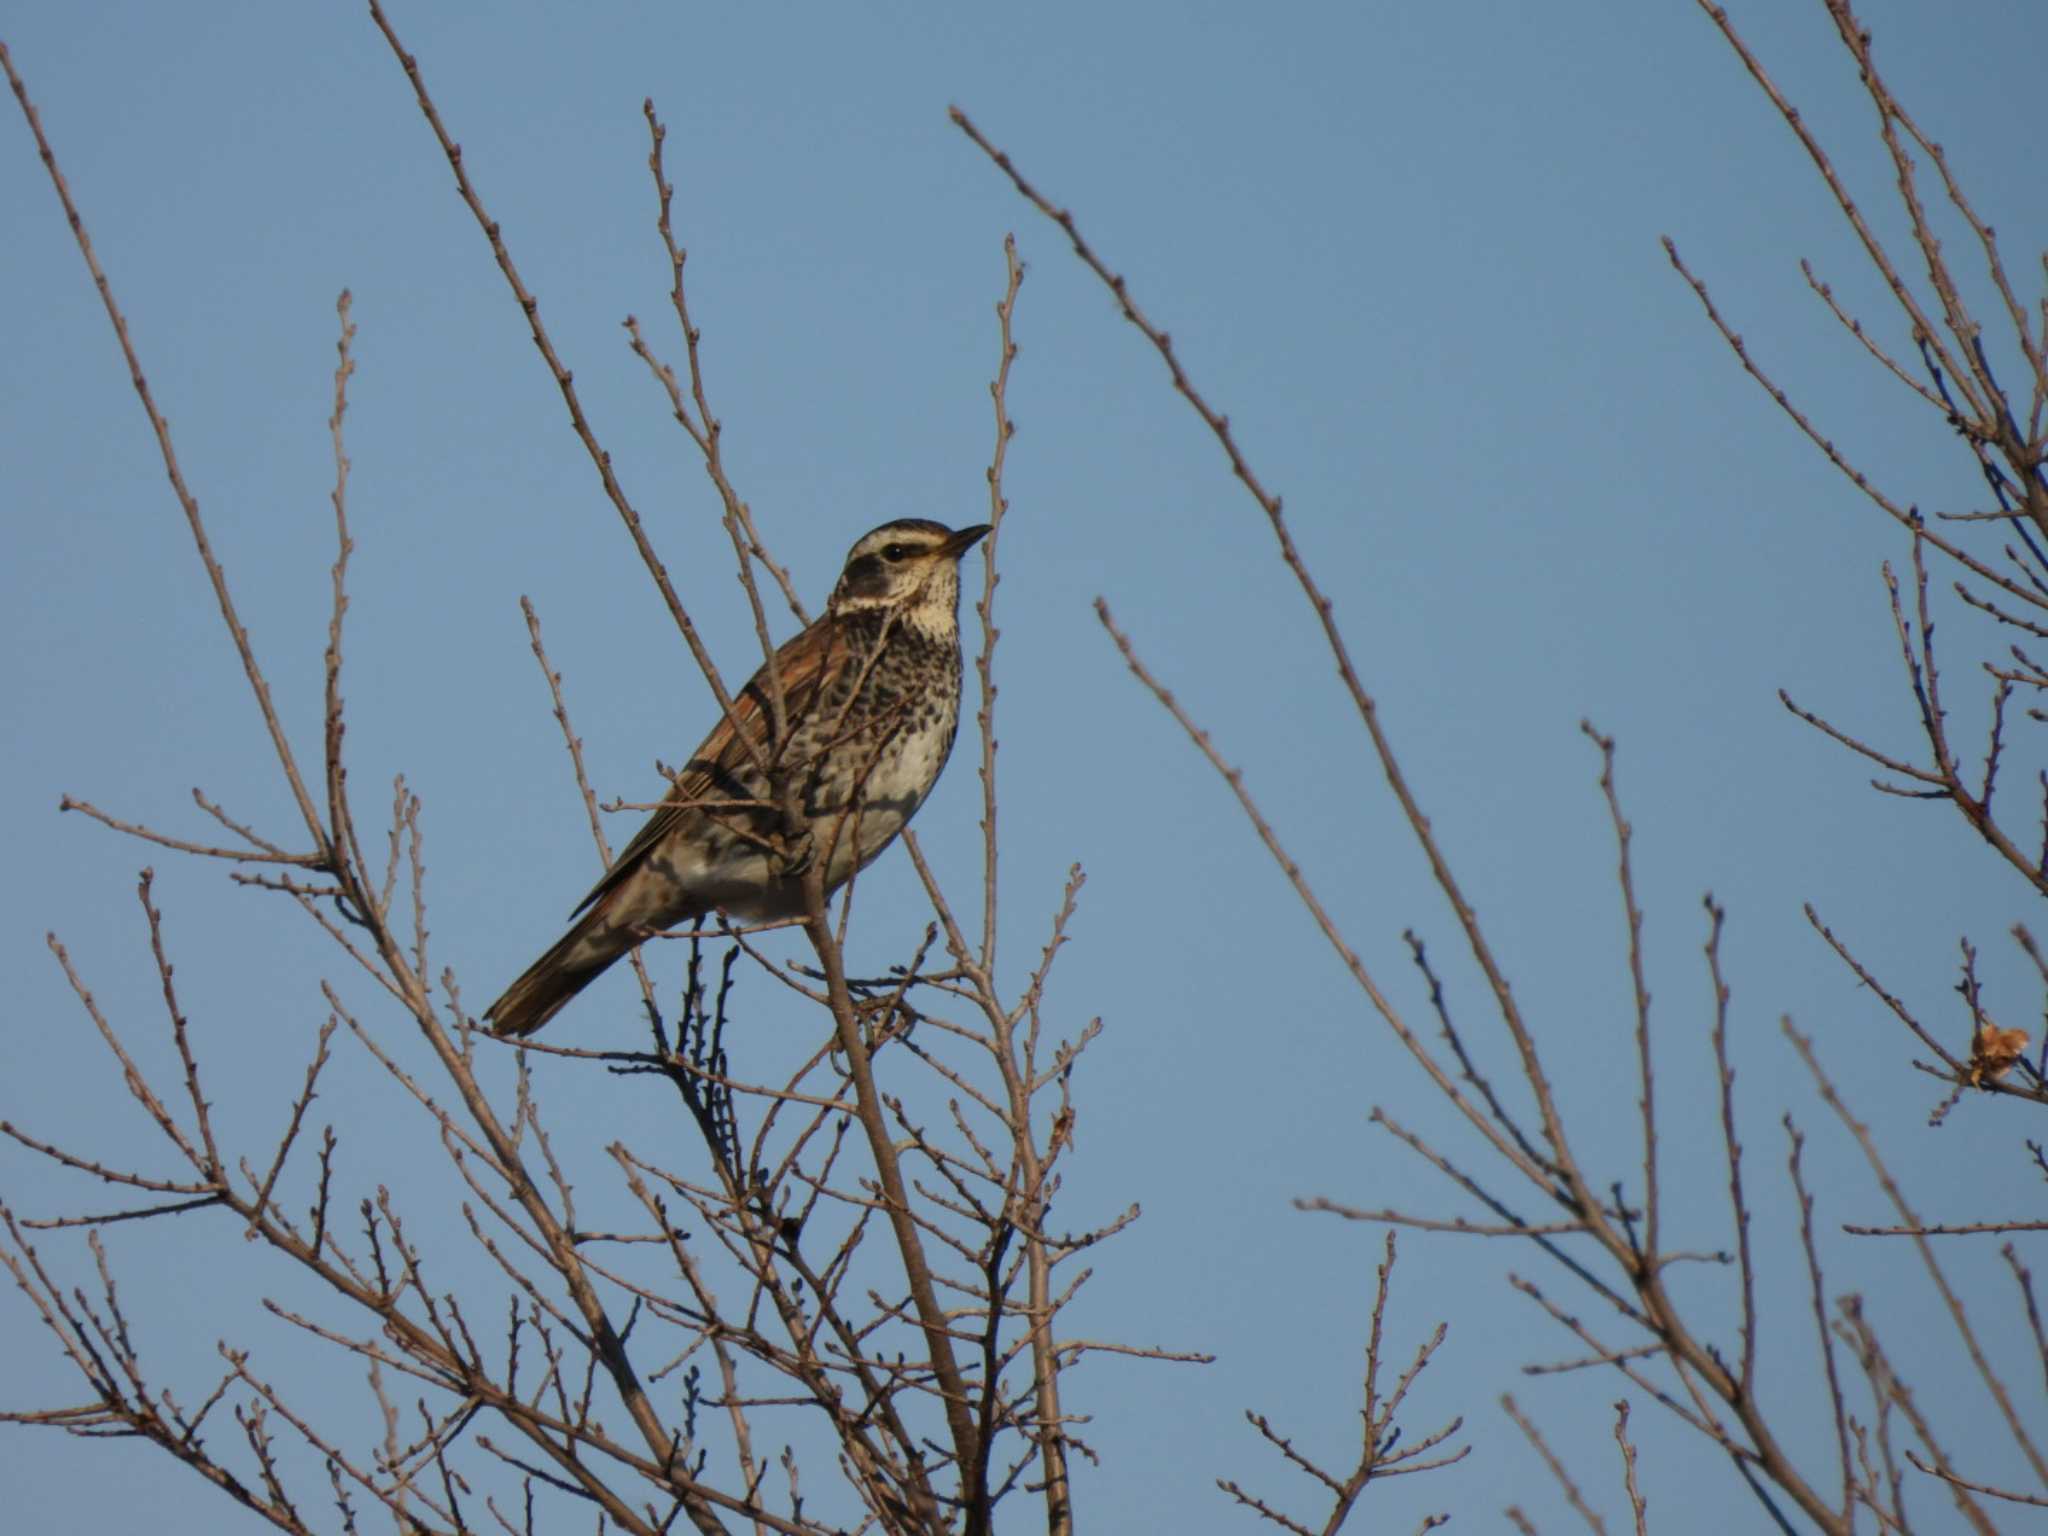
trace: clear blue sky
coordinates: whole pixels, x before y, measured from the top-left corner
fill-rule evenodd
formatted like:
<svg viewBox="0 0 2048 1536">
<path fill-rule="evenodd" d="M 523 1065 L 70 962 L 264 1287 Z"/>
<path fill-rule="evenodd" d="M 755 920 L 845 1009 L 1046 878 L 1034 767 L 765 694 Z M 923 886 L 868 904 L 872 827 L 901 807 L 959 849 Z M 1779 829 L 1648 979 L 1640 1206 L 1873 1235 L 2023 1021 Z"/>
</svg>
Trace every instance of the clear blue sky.
<svg viewBox="0 0 2048 1536">
<path fill-rule="evenodd" d="M 1400 931 L 1454 938 L 1266 529 L 1148 348 L 944 113 L 958 102 L 1062 203 L 1171 333 L 1269 483 L 1335 601 L 1368 686 L 1542 1036 L 1592 1161 L 1629 1169 L 1634 1123 L 1620 904 L 1585 715 L 1620 739 L 1674 1150 L 1691 1169 L 1675 1208 L 1726 1243 L 1704 1094 L 1708 1003 L 1700 895 L 1729 908 L 1725 943 L 1776 1332 L 1768 1338 L 1787 1395 L 1810 1391 L 1816 1357 L 1776 1188 L 1789 1107 L 1811 1134 L 1822 1221 L 1884 1220 L 1878 1196 L 1776 1033 L 1781 1013 L 1817 1037 L 1911 1195 L 1954 1220 L 2039 1209 L 2020 1141 L 2037 1123 L 2001 1101 L 1964 1105 L 1944 1130 L 1907 1040 L 1805 927 L 1808 901 L 1958 1043 L 1957 940 L 1972 936 L 1995 1010 L 2030 1026 L 2039 983 L 2004 934 L 2038 904 L 1940 807 L 1877 797 L 1856 762 L 1788 717 L 1778 687 L 1907 753 L 1914 743 L 1878 563 L 1905 546 L 1775 413 L 1702 319 L 1657 237 L 1668 232 L 1778 377 L 1899 497 L 1931 510 L 1975 505 L 1962 450 L 1896 384 L 1882 378 L 1804 289 L 1808 256 L 1852 305 L 1901 341 L 1792 139 L 1690 0 L 1578 0 L 1560 5 L 834 7 L 393 4 L 624 479 L 729 677 L 757 659 L 714 500 L 665 404 L 623 342 L 626 313 L 678 354 L 653 227 L 641 98 L 670 124 L 669 170 L 731 474 L 814 606 L 848 544 L 873 523 L 982 520 L 1002 237 L 1014 229 L 1028 265 L 1003 542 L 1003 911 L 1013 986 L 1034 954 L 1070 861 L 1090 874 L 1053 1003 L 1070 1031 L 1099 1014 L 1065 1200 L 1075 1226 L 1140 1202 L 1143 1220 L 1097 1255 L 1076 1331 L 1209 1352 L 1210 1368 L 1099 1361 L 1070 1383 L 1104 1465 L 1082 1469 L 1079 1513 L 1093 1530 L 1244 1528 L 1210 1484 L 1221 1473 L 1312 1508 L 1239 1417 L 1256 1406 L 1333 1459 L 1350 1454 L 1356 1360 L 1380 1235 L 1290 1208 L 1294 1196 L 1477 1214 L 1365 1116 L 1376 1103 L 1470 1156 L 1241 823 L 1222 785 L 1116 662 L 1089 603 L 1105 594 L 1142 649 L 1245 772 L 1359 951 L 1417 1017 Z M 354 292 L 352 784 L 370 816 L 394 772 L 424 797 L 436 965 L 454 966 L 474 1007 L 547 941 L 594 871 L 587 834 L 516 603 L 536 603 L 603 795 L 645 800 L 713 718 L 700 682 L 604 499 L 408 86 L 361 7 L 24 6 L 6 22 L 302 751 L 316 754 L 330 526 L 334 298 Z M 291 908 L 56 810 L 62 793 L 204 840 L 192 787 L 263 828 L 291 819 L 155 450 L 29 137 L 0 130 L 0 462 L 5 462 L 2 1115 L 64 1142 L 135 1162 L 152 1154 L 42 939 L 53 928 L 112 1017 L 166 1055 L 134 896 L 135 872 L 156 869 L 185 1003 L 214 1072 L 223 1123 L 265 1147 L 325 1009 L 309 977 L 340 977 L 354 1004 L 378 1005 Z M 1562 1287 L 1531 1253 L 1408 1235 L 1393 1308 L 1399 1352 L 1442 1317 L 1453 1331 L 1414 1400 L 1412 1432 L 1463 1412 L 1476 1454 L 1457 1472 L 1389 1487 L 1360 1529 L 1445 1509 L 1494 1529 L 1503 1504 L 1570 1528 L 1553 1485 L 1495 1405 L 1505 1388 L 1538 1415 L 1597 1503 L 1621 1519 L 1605 1378 L 1524 1380 L 1511 1366 L 1578 1352 L 1504 1284 L 1510 1264 Z M 2048 28 L 2029 0 L 1869 0 L 1880 59 L 1949 149 L 2024 281 L 2048 238 L 2040 191 L 2039 65 Z M 109 1230 L 144 1354 L 196 1396 L 216 1340 L 255 1349 L 266 1379 L 325 1383 L 374 1432 L 360 1380 L 260 1313 L 293 1279 L 193 1229 L 210 1216 Z M 148 1510 L 162 1536 L 256 1528 L 147 1447 L 0 1433 L 0 1482 L 23 1532 L 117 1529 Z M 1821 6 L 1735 7 L 1888 232 L 1887 171 Z M 1835 1237 L 1836 1287 L 1861 1289 L 1922 1397 L 2010 1473 L 1923 1276 Z M 1661 1532 L 1755 1529 L 1758 1515 L 1723 1462 L 1637 1402 L 1644 1475 Z M 346 1048 L 321 1106 L 355 1157 L 351 1188 L 413 1177 L 413 1128 L 356 1049 Z M 542 1069 L 556 1123 L 691 1154 L 647 1093 Z M 864 884 L 854 963 L 882 963 L 925 921 L 907 861 L 892 854 Z M 11 1291 L 0 1308 L 9 1407 L 75 1401 L 77 1391 Z M 919 821 L 924 844 L 965 899 L 978 840 L 971 764 L 957 763 Z M 0 1194 L 28 1215 L 110 1199 L 0 1145 Z M 633 1035 L 622 989 L 557 1025 L 588 1044 Z M 1979 1313 L 2004 1331 L 2010 1282 L 1984 1262 Z M 2009 1374 L 2038 1423 L 2041 1383 L 2021 1360 Z M 1976 721 L 1974 680 L 1954 669 L 1959 719 Z M 1451 970 L 1475 1029 L 1481 1000 L 1468 972 Z"/>
</svg>

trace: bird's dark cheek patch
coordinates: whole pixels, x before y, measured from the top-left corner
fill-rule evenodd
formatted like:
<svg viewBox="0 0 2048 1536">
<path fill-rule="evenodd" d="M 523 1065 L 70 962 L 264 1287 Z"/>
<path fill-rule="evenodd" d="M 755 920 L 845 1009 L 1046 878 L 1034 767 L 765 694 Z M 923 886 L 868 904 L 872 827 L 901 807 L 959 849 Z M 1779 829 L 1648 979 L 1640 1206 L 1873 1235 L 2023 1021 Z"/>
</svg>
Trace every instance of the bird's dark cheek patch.
<svg viewBox="0 0 2048 1536">
<path fill-rule="evenodd" d="M 852 561 L 844 570 L 841 583 L 848 596 L 879 597 L 885 594 L 888 584 L 883 562 L 878 555 L 869 554 Z"/>
</svg>

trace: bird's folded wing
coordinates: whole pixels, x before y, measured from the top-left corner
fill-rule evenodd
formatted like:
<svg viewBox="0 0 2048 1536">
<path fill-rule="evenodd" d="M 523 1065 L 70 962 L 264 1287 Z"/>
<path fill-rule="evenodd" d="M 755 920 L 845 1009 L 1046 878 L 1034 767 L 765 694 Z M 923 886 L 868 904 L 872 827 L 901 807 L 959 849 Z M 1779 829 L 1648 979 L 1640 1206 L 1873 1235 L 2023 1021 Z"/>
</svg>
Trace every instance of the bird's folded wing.
<svg viewBox="0 0 2048 1536">
<path fill-rule="evenodd" d="M 674 782 L 663 806 L 654 812 L 572 913 L 572 917 L 591 907 L 629 875 L 689 811 L 701 809 L 706 815 L 746 821 L 757 818 L 760 812 L 729 803 L 750 798 L 741 773 L 749 766 L 749 745 L 734 730 L 735 717 L 765 761 L 775 757 L 773 693 L 769 667 L 762 666 L 734 699 L 731 713 L 723 715 Z M 792 733 L 815 706 L 824 680 L 844 647 L 837 626 L 829 615 L 785 643 L 775 654 L 775 672 L 783 693 L 785 718 Z"/>
</svg>

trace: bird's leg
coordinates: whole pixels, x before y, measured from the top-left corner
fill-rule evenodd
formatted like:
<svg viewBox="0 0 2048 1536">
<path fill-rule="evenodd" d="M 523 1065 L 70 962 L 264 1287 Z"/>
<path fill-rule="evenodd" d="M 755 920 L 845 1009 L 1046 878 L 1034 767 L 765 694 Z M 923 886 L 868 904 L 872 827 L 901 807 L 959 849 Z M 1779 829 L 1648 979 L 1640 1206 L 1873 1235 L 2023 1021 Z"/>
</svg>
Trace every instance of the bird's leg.
<svg viewBox="0 0 2048 1536">
<path fill-rule="evenodd" d="M 782 876 L 799 880 L 815 861 L 817 849 L 815 836 L 809 827 L 805 827 L 795 839 L 785 838 L 780 840 L 776 852 Z"/>
</svg>

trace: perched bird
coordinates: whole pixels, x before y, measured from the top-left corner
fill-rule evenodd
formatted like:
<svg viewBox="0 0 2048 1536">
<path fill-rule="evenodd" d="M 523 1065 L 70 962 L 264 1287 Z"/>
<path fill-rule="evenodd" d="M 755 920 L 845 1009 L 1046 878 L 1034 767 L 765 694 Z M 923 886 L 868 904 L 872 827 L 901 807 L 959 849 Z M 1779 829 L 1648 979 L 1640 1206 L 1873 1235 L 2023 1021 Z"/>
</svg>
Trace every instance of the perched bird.
<svg viewBox="0 0 2048 1536">
<path fill-rule="evenodd" d="M 828 895 L 874 859 L 904 827 L 930 792 L 950 753 L 958 721 L 961 667 L 958 627 L 959 559 L 990 530 L 985 524 L 956 531 L 926 519 L 902 519 L 879 526 L 854 544 L 823 616 L 776 651 L 774 673 L 780 684 L 786 729 L 777 734 L 770 667 L 758 670 L 686 764 L 665 800 L 575 910 L 575 925 L 484 1012 L 495 1033 L 520 1037 L 539 1029 L 603 971 L 652 933 L 718 910 L 739 921 L 765 921 L 802 914 L 804 870 L 819 860 Z M 793 845 L 770 770 L 794 791 L 806 831 Z"/>
</svg>

